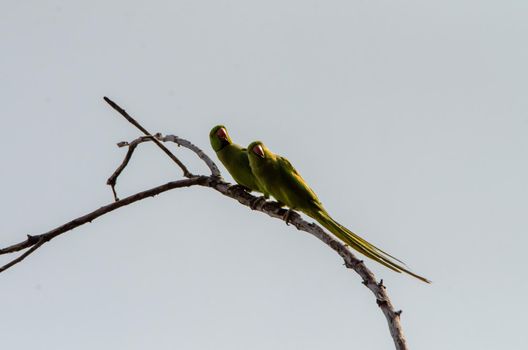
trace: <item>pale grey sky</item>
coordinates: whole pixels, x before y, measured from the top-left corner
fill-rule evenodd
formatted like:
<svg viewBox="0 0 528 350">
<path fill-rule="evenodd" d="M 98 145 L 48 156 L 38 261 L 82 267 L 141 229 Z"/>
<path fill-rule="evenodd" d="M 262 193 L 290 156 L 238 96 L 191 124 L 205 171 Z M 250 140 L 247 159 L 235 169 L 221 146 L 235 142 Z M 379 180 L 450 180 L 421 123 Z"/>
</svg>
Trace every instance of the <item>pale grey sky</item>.
<svg viewBox="0 0 528 350">
<path fill-rule="evenodd" d="M 525 248 L 527 244 L 528 60 L 528 2 L 520 1 L 27 1 L 2 0 L 0 7 L 0 117 L 2 122 L 1 245 L 11 244 L 29 234 L 41 233 L 113 200 L 105 182 L 124 154 L 114 143 L 134 138 L 139 134 L 104 103 L 101 97 L 108 94 L 153 131 L 176 134 L 193 141 L 212 155 L 206 134 L 213 125 L 223 122 L 239 144 L 261 139 L 274 151 L 288 157 L 318 194 L 330 213 L 339 221 L 408 263 L 415 271 L 435 281 L 428 286 L 367 261 L 378 277 L 385 280 L 394 304 L 403 310 L 403 326 L 412 349 L 527 349 L 526 316 L 528 311 Z M 318 240 L 203 188 L 176 190 L 120 210 L 51 242 L 24 262 L 0 276 L 2 347 L 8 349 L 328 349 L 332 348 L 389 349 L 393 347 L 384 318 L 358 276 L 344 268 L 340 259 Z M 121 197 L 180 177 L 179 171 L 152 145 L 141 147 L 117 187 Z M 188 152 L 177 150 L 195 172 L 206 171 Z"/>
</svg>

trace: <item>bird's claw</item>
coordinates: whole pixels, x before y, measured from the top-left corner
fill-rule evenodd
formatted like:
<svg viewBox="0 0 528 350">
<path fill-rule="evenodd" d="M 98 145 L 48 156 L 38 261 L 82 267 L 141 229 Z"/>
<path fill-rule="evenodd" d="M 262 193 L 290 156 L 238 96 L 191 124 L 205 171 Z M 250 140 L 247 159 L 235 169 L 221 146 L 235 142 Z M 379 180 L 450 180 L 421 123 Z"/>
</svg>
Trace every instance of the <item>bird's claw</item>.
<svg viewBox="0 0 528 350">
<path fill-rule="evenodd" d="M 256 210 L 258 206 L 262 203 L 266 201 L 267 198 L 265 196 L 262 196 L 254 198 L 250 201 L 250 203 L 249 205 L 252 210 Z"/>
<path fill-rule="evenodd" d="M 248 188 L 244 186 L 239 184 L 237 184 L 229 186 L 228 190 L 231 192 L 243 191 L 247 192 L 251 192 L 252 191 Z"/>
<path fill-rule="evenodd" d="M 289 224 L 293 210 L 292 209 L 288 209 L 284 215 L 283 216 L 283 220 L 287 223 L 285 224 L 289 226 Z"/>
</svg>

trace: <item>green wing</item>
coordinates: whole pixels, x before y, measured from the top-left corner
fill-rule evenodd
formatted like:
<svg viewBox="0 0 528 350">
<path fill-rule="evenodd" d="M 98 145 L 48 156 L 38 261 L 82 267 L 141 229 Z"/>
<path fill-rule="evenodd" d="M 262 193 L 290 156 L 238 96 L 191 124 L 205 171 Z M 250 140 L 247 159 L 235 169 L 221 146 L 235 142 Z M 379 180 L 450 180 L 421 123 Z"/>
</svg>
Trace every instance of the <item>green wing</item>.
<svg viewBox="0 0 528 350">
<path fill-rule="evenodd" d="M 282 195 L 285 199 L 284 203 L 291 208 L 301 210 L 312 207 L 316 204 L 322 205 L 321 204 L 316 194 L 289 161 L 285 157 L 277 156 L 277 165 L 279 170 L 280 188 Z"/>
</svg>

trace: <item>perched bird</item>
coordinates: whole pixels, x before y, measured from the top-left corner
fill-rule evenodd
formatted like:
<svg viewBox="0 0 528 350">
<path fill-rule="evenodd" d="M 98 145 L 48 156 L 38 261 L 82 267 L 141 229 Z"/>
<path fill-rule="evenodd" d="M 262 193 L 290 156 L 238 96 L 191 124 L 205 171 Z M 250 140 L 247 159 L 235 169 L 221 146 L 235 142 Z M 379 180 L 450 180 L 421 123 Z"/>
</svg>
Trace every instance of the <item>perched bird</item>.
<svg viewBox="0 0 528 350">
<path fill-rule="evenodd" d="M 397 272 L 404 272 L 426 283 L 431 283 L 425 278 L 415 274 L 404 267 L 404 263 L 368 242 L 334 220 L 327 212 L 314 192 L 287 159 L 273 153 L 261 141 L 255 141 L 248 146 L 249 163 L 252 171 L 263 193 L 274 197 L 278 202 L 287 206 L 292 210 L 299 210 L 314 219 L 345 243 L 364 255 Z M 286 221 L 290 212 L 286 213 Z"/>
<path fill-rule="evenodd" d="M 262 192 L 259 187 L 257 182 L 249 166 L 248 154 L 246 149 L 238 145 L 233 143 L 226 129 L 223 125 L 217 125 L 211 129 L 209 136 L 211 145 L 217 156 L 236 182 L 248 190 Z"/>
</svg>

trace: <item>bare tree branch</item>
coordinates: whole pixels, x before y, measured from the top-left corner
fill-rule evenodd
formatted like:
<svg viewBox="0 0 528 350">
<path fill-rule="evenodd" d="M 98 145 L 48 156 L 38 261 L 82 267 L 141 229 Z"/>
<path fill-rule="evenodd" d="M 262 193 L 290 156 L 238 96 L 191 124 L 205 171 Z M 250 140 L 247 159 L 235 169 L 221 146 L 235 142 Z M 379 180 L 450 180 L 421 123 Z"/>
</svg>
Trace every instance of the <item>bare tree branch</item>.
<svg viewBox="0 0 528 350">
<path fill-rule="evenodd" d="M 190 178 L 194 175 L 189 172 L 185 165 L 169 150 L 160 142 L 156 139 L 143 127 L 122 108 L 110 99 L 108 97 L 104 97 L 104 100 L 114 109 L 119 113 L 132 124 L 145 134 L 147 136 L 152 137 L 153 142 L 159 147 L 182 169 L 184 177 Z"/>
<path fill-rule="evenodd" d="M 173 135 L 167 135 L 163 137 L 159 134 L 156 134 L 155 137 L 160 140 L 166 142 L 168 141 L 173 142 L 181 146 L 189 149 L 196 153 L 199 158 L 207 165 L 211 172 L 211 176 L 216 177 L 221 177 L 221 173 L 216 165 L 202 150 L 190 142 L 177 136 Z"/>
<path fill-rule="evenodd" d="M 117 147 L 123 147 L 128 146 L 128 150 L 126 155 L 119 167 L 115 171 L 109 178 L 107 181 L 107 185 L 111 186 L 115 201 L 118 201 L 119 199 L 115 190 L 116 182 L 118 177 L 128 164 L 138 144 L 148 140 L 150 141 L 154 138 L 150 136 L 143 136 L 129 143 L 127 142 L 119 142 Z"/>
<path fill-rule="evenodd" d="M 33 236 L 28 235 L 26 240 L 7 247 L 0 250 L 0 255 L 20 251 L 27 249 L 24 253 L 0 268 L 0 273 L 20 262 L 47 242 L 58 236 L 119 208 L 146 198 L 154 196 L 172 189 L 199 185 L 211 188 L 220 193 L 235 200 L 253 210 L 259 211 L 279 220 L 284 220 L 285 209 L 275 202 L 269 201 L 262 202 L 253 207 L 256 197 L 247 192 L 239 186 L 234 186 L 221 180 L 218 168 L 214 162 L 200 149 L 188 141 L 173 135 L 162 136 L 158 134 L 152 136 L 115 103 L 109 99 L 105 98 L 108 103 L 147 135 L 130 142 L 122 142 L 117 145 L 121 147 L 128 146 L 128 151 L 123 161 L 107 182 L 112 188 L 116 202 L 108 204 L 45 233 Z M 196 176 L 187 171 L 185 166 L 181 167 L 187 179 L 173 181 L 127 197 L 119 200 L 115 192 L 115 186 L 118 178 L 129 162 L 134 151 L 139 144 L 148 141 L 159 143 L 162 149 L 166 149 L 160 142 L 174 142 L 193 151 L 210 168 L 211 176 Z M 287 221 L 300 230 L 311 234 L 326 244 L 343 258 L 346 267 L 354 270 L 362 279 L 364 284 L 374 295 L 377 303 L 387 320 L 390 332 L 397 350 L 404 350 L 409 349 L 402 329 L 400 319 L 401 311 L 396 311 L 381 280 L 378 284 L 373 273 L 368 269 L 364 263 L 355 256 L 349 247 L 314 223 L 306 222 L 297 212 L 292 212 Z M 172 159 L 178 159 L 173 155 Z"/>
<path fill-rule="evenodd" d="M 169 182 L 163 185 L 152 188 L 148 190 L 137 193 L 115 202 L 110 203 L 82 216 L 68 222 L 52 230 L 42 234 L 36 235 L 28 235 L 26 240 L 2 249 L 0 249 L 0 255 L 16 252 L 36 245 L 43 245 L 41 243 L 49 241 L 56 237 L 77 227 L 92 221 L 101 216 L 122 207 L 146 198 L 151 197 L 175 188 L 187 187 L 195 185 L 201 185 L 209 181 L 209 177 L 205 176 L 194 176 L 193 178 Z M 13 265 L 7 264 L 0 268 L 0 273 Z"/>
</svg>

